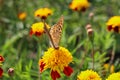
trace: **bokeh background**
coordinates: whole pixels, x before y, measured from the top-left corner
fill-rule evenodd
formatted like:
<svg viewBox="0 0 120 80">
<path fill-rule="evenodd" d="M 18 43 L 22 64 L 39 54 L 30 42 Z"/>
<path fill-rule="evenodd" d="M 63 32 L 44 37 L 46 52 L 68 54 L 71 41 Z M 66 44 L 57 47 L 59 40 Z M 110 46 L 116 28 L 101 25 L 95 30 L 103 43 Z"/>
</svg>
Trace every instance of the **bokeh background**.
<svg viewBox="0 0 120 80">
<path fill-rule="evenodd" d="M 111 32 L 107 31 L 107 27 L 106 23 L 110 17 L 117 15 L 120 15 L 120 4 L 119 0 L 89 0 L 89 1 L 91 5 L 85 12 L 79 11 L 79 12 L 71 10 L 69 7 L 71 0 L 0 0 L 0 55 L 2 55 L 5 59 L 5 60 L 2 67 L 4 71 L 3 77 L 0 80 L 52 80 L 50 76 L 50 70 L 47 70 L 40 74 L 39 70 L 39 66 L 38 64 L 39 60 L 47 49 L 49 48 L 49 42 L 48 37 L 45 36 L 47 35 L 43 35 L 39 37 L 35 36 L 31 36 L 30 37 L 29 32 L 33 23 L 41 21 L 39 18 L 34 17 L 34 13 L 37 9 L 41 8 L 46 7 L 50 8 L 53 12 L 53 14 L 47 18 L 46 22 L 51 26 L 57 22 L 61 15 L 64 15 L 64 24 L 60 46 L 64 46 L 65 47 L 70 51 L 73 56 L 73 63 L 69 64 L 74 68 L 74 73 L 69 77 L 64 76 L 64 74 L 61 74 L 62 77 L 58 80 L 76 80 L 77 76 L 82 70 L 91 69 L 92 67 L 92 61 L 91 54 L 92 48 L 91 43 L 88 38 L 85 26 L 89 23 L 91 24 L 94 31 L 94 37 L 95 59 L 95 70 L 103 79 L 107 77 L 111 72 L 109 71 L 105 71 L 104 64 L 109 64 L 111 57 L 112 52 L 116 53 L 115 54 L 115 57 L 112 63 L 114 67 L 113 72 L 117 72 L 120 71 L 120 34 L 118 33 Z M 13 68 L 14 70 L 14 76 L 10 77 L 7 72 L 9 68 Z M 20 19 L 18 16 L 23 12 L 26 14 L 24 19 Z M 93 16 L 91 18 L 90 15 L 92 12 Z M 82 66 L 80 66 L 82 61 L 83 62 Z"/>
</svg>

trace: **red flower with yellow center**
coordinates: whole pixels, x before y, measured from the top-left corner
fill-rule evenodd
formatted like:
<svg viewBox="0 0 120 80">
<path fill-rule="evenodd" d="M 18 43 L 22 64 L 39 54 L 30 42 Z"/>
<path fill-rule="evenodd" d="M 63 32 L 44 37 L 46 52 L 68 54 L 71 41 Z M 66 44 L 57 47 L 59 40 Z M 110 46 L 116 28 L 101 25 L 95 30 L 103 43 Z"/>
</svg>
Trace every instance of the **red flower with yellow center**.
<svg viewBox="0 0 120 80">
<path fill-rule="evenodd" d="M 42 22 L 37 22 L 39 23 L 35 23 L 31 26 L 30 35 L 35 34 L 37 36 L 39 36 L 45 32 L 44 29 L 44 23 Z M 46 24 L 48 29 L 50 28 L 49 25 Z"/>
<path fill-rule="evenodd" d="M 24 20 L 25 19 L 27 15 L 26 12 L 22 12 L 18 14 L 18 18 L 21 20 Z"/>
<path fill-rule="evenodd" d="M 120 31 L 120 16 L 114 16 L 110 18 L 107 23 L 107 30 L 109 31 L 113 31 L 119 33 Z"/>
<path fill-rule="evenodd" d="M 34 14 L 36 18 L 37 17 L 40 17 L 41 19 L 45 19 L 50 15 L 52 14 L 52 10 L 48 8 L 41 8 L 37 10 L 36 10 Z"/>
<path fill-rule="evenodd" d="M 90 5 L 90 3 L 86 0 L 73 0 L 69 5 L 70 8 L 75 11 L 85 11 Z"/>
<path fill-rule="evenodd" d="M 43 58 L 39 60 L 40 72 L 42 72 L 47 69 L 50 68 L 51 70 L 51 76 L 53 80 L 57 80 L 56 79 L 61 77 L 60 74 L 61 70 L 66 76 L 70 76 L 73 72 L 73 70 L 69 65 L 69 63 L 72 62 L 72 56 L 70 52 L 66 49 L 63 47 L 59 47 L 59 49 L 49 48 L 48 51 L 45 52 L 43 57 L 41 57 Z"/>
</svg>

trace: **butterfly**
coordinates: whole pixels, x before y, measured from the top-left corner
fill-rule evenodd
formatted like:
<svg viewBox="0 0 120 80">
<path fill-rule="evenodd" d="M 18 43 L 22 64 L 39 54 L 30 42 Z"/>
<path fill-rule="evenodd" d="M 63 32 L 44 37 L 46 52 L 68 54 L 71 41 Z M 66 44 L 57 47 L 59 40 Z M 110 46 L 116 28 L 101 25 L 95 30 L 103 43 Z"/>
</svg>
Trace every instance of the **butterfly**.
<svg viewBox="0 0 120 80">
<path fill-rule="evenodd" d="M 64 18 L 65 17 L 61 16 L 57 23 L 52 26 L 49 31 L 51 39 L 52 46 L 56 49 L 60 48 L 59 47 L 59 44 L 61 37 L 63 25 Z"/>
</svg>

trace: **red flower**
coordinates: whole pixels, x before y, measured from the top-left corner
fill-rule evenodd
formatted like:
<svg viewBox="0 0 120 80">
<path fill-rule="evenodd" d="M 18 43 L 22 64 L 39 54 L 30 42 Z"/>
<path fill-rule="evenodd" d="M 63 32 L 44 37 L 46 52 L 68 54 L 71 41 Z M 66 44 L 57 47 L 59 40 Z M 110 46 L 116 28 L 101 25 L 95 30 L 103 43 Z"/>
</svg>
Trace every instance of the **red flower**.
<svg viewBox="0 0 120 80">
<path fill-rule="evenodd" d="M 63 71 L 66 76 L 70 76 L 73 72 L 73 69 L 69 66 L 65 67 L 64 66 L 64 71 Z"/>
<path fill-rule="evenodd" d="M 1 67 L 0 69 L 0 78 L 1 78 L 3 73 L 3 69 Z"/>
<path fill-rule="evenodd" d="M 4 57 L 0 56 L 0 62 L 3 62 L 4 61 Z"/>
<path fill-rule="evenodd" d="M 56 71 L 51 70 L 53 71 L 51 71 L 51 76 L 53 80 L 57 80 L 55 79 L 60 78 L 60 74 Z"/>
</svg>

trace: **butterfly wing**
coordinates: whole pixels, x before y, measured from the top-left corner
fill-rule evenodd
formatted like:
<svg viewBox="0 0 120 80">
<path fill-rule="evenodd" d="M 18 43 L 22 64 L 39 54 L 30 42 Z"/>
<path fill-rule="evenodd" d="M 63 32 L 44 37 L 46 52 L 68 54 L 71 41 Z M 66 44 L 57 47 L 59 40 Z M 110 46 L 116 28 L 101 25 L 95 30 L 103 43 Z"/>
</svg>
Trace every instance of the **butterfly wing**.
<svg viewBox="0 0 120 80">
<path fill-rule="evenodd" d="M 52 41 L 53 47 L 57 49 L 58 47 L 59 49 L 59 44 L 61 37 L 63 25 L 64 17 L 62 15 L 61 17 L 57 23 L 51 27 L 50 32 L 49 31 Z"/>
</svg>

